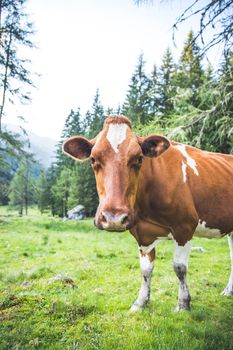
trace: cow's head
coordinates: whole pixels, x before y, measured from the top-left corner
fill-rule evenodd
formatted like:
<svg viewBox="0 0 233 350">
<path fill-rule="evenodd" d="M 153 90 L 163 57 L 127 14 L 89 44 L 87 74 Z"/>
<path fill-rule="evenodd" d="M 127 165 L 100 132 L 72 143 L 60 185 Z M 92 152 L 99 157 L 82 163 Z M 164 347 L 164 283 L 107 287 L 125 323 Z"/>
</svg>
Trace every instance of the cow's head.
<svg viewBox="0 0 233 350">
<path fill-rule="evenodd" d="M 123 116 L 110 116 L 105 121 L 103 129 L 93 140 L 89 140 L 81 136 L 74 136 L 63 143 L 63 151 L 74 159 L 82 161 L 90 158 L 95 175 L 98 194 L 99 196 L 99 204 L 95 219 L 95 224 L 98 228 L 110 231 L 124 231 L 134 226 L 137 221 L 135 207 L 138 187 L 141 170 L 143 166 L 144 157 L 157 157 L 162 153 L 170 146 L 170 142 L 165 137 L 158 135 L 153 135 L 146 137 L 138 137 L 133 133 L 129 119 Z"/>
</svg>

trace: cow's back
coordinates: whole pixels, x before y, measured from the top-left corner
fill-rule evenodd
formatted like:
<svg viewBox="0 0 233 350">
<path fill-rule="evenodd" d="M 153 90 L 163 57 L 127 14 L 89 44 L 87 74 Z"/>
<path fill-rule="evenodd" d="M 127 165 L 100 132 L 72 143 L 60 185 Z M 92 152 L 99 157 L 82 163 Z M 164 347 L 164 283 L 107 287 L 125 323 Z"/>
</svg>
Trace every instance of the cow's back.
<svg viewBox="0 0 233 350">
<path fill-rule="evenodd" d="M 191 192 L 200 221 L 210 228 L 218 228 L 223 233 L 228 233 L 233 231 L 233 156 L 217 153 L 202 151 L 192 147 L 186 146 L 186 149 L 191 158 L 195 160 L 198 173 L 197 175 L 189 169 L 189 173 L 187 176 L 187 182 Z"/>
</svg>

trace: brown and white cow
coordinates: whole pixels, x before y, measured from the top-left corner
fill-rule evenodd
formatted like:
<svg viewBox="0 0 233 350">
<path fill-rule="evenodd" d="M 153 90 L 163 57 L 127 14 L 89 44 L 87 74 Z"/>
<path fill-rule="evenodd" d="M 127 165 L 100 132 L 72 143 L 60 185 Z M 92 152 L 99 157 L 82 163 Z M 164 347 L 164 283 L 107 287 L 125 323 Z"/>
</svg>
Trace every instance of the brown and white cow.
<svg viewBox="0 0 233 350">
<path fill-rule="evenodd" d="M 179 280 L 179 289 L 178 310 L 189 309 L 191 300 L 187 284 L 186 275 L 191 247 L 191 241 L 195 231 L 203 236 L 216 237 L 227 234 L 231 253 L 231 273 L 228 284 L 223 292 L 224 295 L 233 295 L 233 156 L 203 151 L 193 147 L 171 141 L 161 135 L 153 135 L 145 137 L 138 137 L 132 130 L 130 120 L 124 116 L 111 116 L 105 119 L 103 130 L 91 141 L 78 135 L 69 139 L 63 145 L 63 151 L 74 159 L 83 160 L 91 158 L 92 166 L 94 170 L 99 198 L 99 205 L 95 218 L 95 224 L 98 228 L 110 231 L 122 231 L 129 230 L 138 242 L 140 257 L 140 264 L 143 276 L 142 284 L 138 297 L 130 309 L 134 311 L 141 309 L 150 299 L 150 279 L 154 264 L 156 246 L 162 240 L 172 238 L 174 242 L 174 270 Z"/>
</svg>

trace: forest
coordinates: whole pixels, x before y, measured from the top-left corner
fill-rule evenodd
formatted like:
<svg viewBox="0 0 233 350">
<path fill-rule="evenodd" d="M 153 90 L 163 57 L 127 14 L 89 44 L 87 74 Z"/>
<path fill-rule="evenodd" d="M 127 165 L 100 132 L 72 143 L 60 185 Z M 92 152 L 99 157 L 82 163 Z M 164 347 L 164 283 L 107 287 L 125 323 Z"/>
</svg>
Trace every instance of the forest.
<svg viewBox="0 0 233 350">
<path fill-rule="evenodd" d="M 141 53 L 138 58 L 135 67 L 131 67 L 132 73 L 123 103 L 116 110 L 110 106 L 103 106 L 101 102 L 101 92 L 97 88 L 92 105 L 87 112 L 81 115 L 78 99 L 76 107 L 72 106 L 69 114 L 66 118 L 62 133 L 54 151 L 56 160 L 46 170 L 24 146 L 28 142 L 25 130 L 21 131 L 26 135 L 18 135 L 2 128 L 2 118 L 6 118 L 7 114 L 5 103 L 7 94 L 13 101 L 17 96 L 22 102 L 31 98 L 23 89 L 17 87 L 17 81 L 26 85 L 33 85 L 32 79 L 27 60 L 19 57 L 16 48 L 20 45 L 32 48 L 33 26 L 24 13 L 23 5 L 26 0 L 12 0 L 1 2 L 1 44 L 2 54 L 0 58 L 2 87 L 1 91 L 0 128 L 0 204 L 16 209 L 20 215 L 27 214 L 28 207 L 32 205 L 37 206 L 42 213 L 47 212 L 60 217 L 66 217 L 68 210 L 79 204 L 85 206 L 86 216 L 93 216 L 96 210 L 98 202 L 93 173 L 89 162 L 80 163 L 68 158 L 63 154 L 61 149 L 63 141 L 72 135 L 83 135 L 91 139 L 101 130 L 105 117 L 111 114 L 122 114 L 128 116 L 132 122 L 135 132 L 141 135 L 160 133 L 171 139 L 198 147 L 202 149 L 216 152 L 233 153 L 233 54 L 229 39 L 231 31 L 231 16 L 225 17 L 223 36 L 225 47 L 221 60 L 217 66 L 212 67 L 201 44 L 199 46 L 196 34 L 191 29 L 184 43 L 182 51 L 178 60 L 174 60 L 171 47 L 165 51 L 160 64 L 154 65 L 152 71 L 148 72 L 145 54 Z M 206 6 L 206 12 L 211 11 L 210 16 L 222 14 L 230 5 L 230 1 L 220 1 L 212 11 L 213 5 L 210 1 L 210 7 Z"/>
</svg>

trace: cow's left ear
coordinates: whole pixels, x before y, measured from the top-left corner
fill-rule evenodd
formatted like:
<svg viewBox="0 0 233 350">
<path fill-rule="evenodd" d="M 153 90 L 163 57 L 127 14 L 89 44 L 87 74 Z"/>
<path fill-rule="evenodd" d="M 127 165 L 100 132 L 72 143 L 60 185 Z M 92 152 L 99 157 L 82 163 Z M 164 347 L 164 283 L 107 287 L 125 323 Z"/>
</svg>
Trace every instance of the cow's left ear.
<svg viewBox="0 0 233 350">
<path fill-rule="evenodd" d="M 152 157 L 156 157 L 163 153 L 165 151 L 170 147 L 170 142 L 166 137 L 159 135 L 149 135 L 151 136 L 143 137 L 138 137 L 138 140 L 142 150 L 144 156 Z"/>
<path fill-rule="evenodd" d="M 62 149 L 64 153 L 65 153 L 74 159 L 77 160 L 83 161 L 89 158 L 91 153 L 92 147 L 94 146 L 95 140 L 96 139 L 90 140 L 86 139 L 85 137 L 79 136 L 75 136 L 70 138 L 63 143 Z"/>
</svg>

